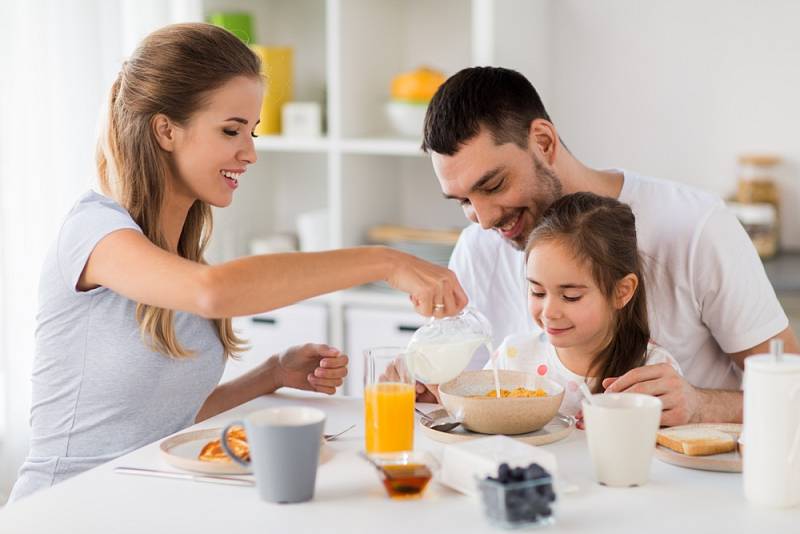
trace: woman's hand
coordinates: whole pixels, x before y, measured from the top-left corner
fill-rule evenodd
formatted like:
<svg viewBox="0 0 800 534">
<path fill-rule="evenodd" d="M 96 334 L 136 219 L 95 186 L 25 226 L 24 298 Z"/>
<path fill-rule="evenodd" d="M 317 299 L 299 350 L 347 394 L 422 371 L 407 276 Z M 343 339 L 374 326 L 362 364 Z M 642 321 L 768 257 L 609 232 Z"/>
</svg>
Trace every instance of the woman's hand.
<svg viewBox="0 0 800 534">
<path fill-rule="evenodd" d="M 468 299 L 464 291 L 453 272 L 446 268 L 427 262 L 409 254 L 397 253 L 397 257 L 390 275 L 386 281 L 392 287 L 407 293 L 417 312 L 424 316 L 432 316 L 441 317 L 454 315 L 466 306 Z"/>
<path fill-rule="evenodd" d="M 322 344 L 313 344 L 309 343 L 289 348 L 278 356 L 278 365 L 275 370 L 278 387 L 290 387 L 298 389 L 322 392 L 330 395 L 334 393 L 337 387 L 341 386 L 347 374 L 348 357 L 335 348 Z"/>
<path fill-rule="evenodd" d="M 441 404 L 439 396 L 439 385 L 427 384 L 417 381 L 416 384 L 416 402 L 423 403 Z"/>
</svg>

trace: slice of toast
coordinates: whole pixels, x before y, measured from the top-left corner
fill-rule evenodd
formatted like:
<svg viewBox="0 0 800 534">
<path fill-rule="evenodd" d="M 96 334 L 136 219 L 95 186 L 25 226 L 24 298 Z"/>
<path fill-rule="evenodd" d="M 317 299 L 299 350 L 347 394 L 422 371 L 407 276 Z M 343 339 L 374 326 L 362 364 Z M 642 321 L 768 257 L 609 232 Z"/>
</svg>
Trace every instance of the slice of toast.
<svg viewBox="0 0 800 534">
<path fill-rule="evenodd" d="M 677 452 L 691 456 L 703 456 L 734 451 L 736 447 L 736 440 L 732 435 L 716 429 L 699 427 L 691 428 L 674 427 L 661 429 L 657 434 L 657 443 Z"/>
</svg>

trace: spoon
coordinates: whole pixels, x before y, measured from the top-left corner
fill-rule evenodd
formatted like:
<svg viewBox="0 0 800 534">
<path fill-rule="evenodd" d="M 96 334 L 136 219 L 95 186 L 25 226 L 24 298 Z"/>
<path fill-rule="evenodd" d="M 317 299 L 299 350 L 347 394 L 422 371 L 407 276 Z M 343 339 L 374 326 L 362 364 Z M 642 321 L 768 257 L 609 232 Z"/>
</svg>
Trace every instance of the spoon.
<svg viewBox="0 0 800 534">
<path fill-rule="evenodd" d="M 358 451 L 358 453 L 357 453 L 361 458 L 365 460 L 373 466 L 380 472 L 384 472 L 383 466 L 382 466 L 375 461 L 367 454 L 363 451 Z"/>
<path fill-rule="evenodd" d="M 461 421 L 456 420 L 444 409 L 437 409 L 427 414 L 415 407 L 415 411 L 422 416 L 428 428 L 443 432 L 449 432 L 460 425 Z"/>
<path fill-rule="evenodd" d="M 775 363 L 779 363 L 782 359 L 783 347 L 783 339 L 773 338 L 770 343 L 770 352 L 774 358 Z"/>
<path fill-rule="evenodd" d="M 585 399 L 588 404 L 593 404 L 592 394 L 587 385 L 585 382 L 581 382 L 579 386 L 579 388 Z"/>
<path fill-rule="evenodd" d="M 350 430 L 355 427 L 355 424 L 354 424 L 335 434 L 326 434 L 323 436 L 326 442 L 327 441 L 332 441 L 334 440 L 346 432 Z"/>
</svg>

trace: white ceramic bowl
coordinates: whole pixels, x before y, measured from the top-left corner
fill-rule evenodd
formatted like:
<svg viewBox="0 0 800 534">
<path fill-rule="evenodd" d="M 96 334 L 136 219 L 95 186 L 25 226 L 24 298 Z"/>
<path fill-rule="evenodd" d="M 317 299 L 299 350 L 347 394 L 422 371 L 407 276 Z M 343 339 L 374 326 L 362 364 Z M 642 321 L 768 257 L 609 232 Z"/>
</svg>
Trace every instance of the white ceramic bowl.
<svg viewBox="0 0 800 534">
<path fill-rule="evenodd" d="M 427 108 L 427 103 L 411 103 L 399 101 L 391 101 L 386 104 L 386 113 L 390 125 L 395 132 L 401 135 L 410 137 L 421 138 L 423 129 L 425 115 Z"/>
</svg>

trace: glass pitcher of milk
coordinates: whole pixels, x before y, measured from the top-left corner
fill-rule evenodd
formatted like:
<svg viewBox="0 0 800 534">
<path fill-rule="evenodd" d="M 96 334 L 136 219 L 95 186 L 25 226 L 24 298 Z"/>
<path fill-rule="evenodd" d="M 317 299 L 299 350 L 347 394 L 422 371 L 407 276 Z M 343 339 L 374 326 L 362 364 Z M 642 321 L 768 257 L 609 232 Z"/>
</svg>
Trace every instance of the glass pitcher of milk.
<svg viewBox="0 0 800 534">
<path fill-rule="evenodd" d="M 418 381 L 429 384 L 441 384 L 458 376 L 468 365 L 477 349 L 482 345 L 487 346 L 491 355 L 492 328 L 486 317 L 474 308 L 466 308 L 457 315 L 438 319 L 434 318 L 417 330 L 408 344 L 406 355 L 407 365 Z"/>
</svg>

